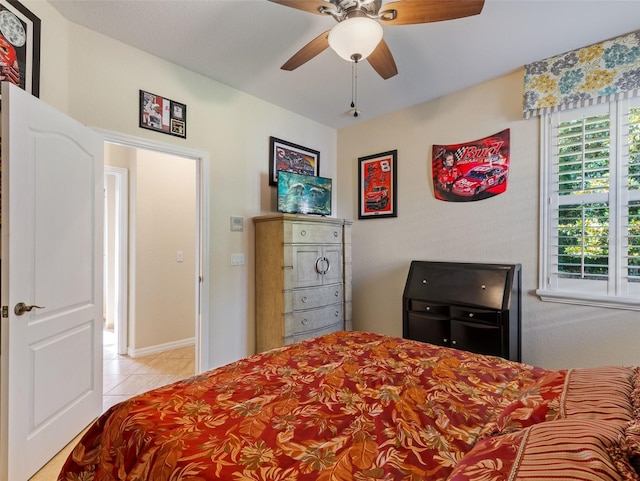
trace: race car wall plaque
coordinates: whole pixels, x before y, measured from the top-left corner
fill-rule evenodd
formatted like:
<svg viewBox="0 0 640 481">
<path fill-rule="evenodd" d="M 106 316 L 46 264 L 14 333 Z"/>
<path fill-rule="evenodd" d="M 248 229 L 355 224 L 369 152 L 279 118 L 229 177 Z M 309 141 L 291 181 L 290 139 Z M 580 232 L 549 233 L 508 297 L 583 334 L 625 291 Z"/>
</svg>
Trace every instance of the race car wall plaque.
<svg viewBox="0 0 640 481">
<path fill-rule="evenodd" d="M 396 178 L 397 164 L 397 149 L 382 153 L 359 158 L 358 198 L 359 202 L 359 219 L 397 217 L 397 182 Z"/>
<path fill-rule="evenodd" d="M 510 160 L 509 149 L 510 145 L 510 130 L 507 129 L 492 136 L 471 142 L 447 145 L 433 145 L 432 156 L 432 172 L 435 197 L 439 200 L 457 202 L 473 201 L 482 200 L 506 192 Z"/>
</svg>

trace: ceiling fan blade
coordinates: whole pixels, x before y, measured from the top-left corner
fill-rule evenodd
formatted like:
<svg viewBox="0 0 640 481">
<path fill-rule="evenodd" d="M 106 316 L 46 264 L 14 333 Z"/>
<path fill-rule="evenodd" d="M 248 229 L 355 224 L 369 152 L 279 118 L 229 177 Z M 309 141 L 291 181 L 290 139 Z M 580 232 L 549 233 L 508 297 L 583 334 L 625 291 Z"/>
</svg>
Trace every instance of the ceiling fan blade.
<svg viewBox="0 0 640 481">
<path fill-rule="evenodd" d="M 400 25 L 425 23 L 456 19 L 479 14 L 483 8 L 485 0 L 401 0 L 384 4 L 380 10 L 380 19 L 384 25 Z"/>
<path fill-rule="evenodd" d="M 330 30 L 327 30 L 303 47 L 286 62 L 282 65 L 281 69 L 291 71 L 299 67 L 319 54 L 329 47 L 328 38 Z"/>
<path fill-rule="evenodd" d="M 382 39 L 372 54 L 367 57 L 367 59 L 376 72 L 385 80 L 398 74 L 398 71 L 393 56 L 384 39 Z"/>
<path fill-rule="evenodd" d="M 323 14 L 323 9 L 328 9 L 335 10 L 335 6 L 332 4 L 324 0 L 268 0 L 274 3 L 311 13 L 319 14 Z"/>
</svg>

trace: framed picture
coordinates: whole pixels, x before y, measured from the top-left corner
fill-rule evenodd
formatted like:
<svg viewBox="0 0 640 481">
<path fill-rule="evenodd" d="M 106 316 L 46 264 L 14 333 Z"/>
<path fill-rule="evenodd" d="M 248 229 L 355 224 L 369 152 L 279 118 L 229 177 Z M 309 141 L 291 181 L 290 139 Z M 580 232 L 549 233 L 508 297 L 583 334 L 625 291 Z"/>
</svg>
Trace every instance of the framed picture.
<svg viewBox="0 0 640 481">
<path fill-rule="evenodd" d="M 292 143 L 274 137 L 270 137 L 269 176 L 269 184 L 274 186 L 277 185 L 278 171 L 283 170 L 294 173 L 306 175 L 319 176 L 320 152 L 315 150 Z"/>
<path fill-rule="evenodd" d="M 35 96 L 39 97 L 40 59 L 41 27 L 41 20 L 16 0 L 0 0 L 0 78 L 16 85 Z"/>
<path fill-rule="evenodd" d="M 359 158 L 358 192 L 359 206 L 359 219 L 397 217 L 397 194 L 396 190 L 397 184 L 396 176 L 397 150 L 386 152 L 365 157 Z"/>
<path fill-rule="evenodd" d="M 186 105 L 142 90 L 140 92 L 139 127 L 160 132 L 179 137 L 186 138 Z"/>
</svg>

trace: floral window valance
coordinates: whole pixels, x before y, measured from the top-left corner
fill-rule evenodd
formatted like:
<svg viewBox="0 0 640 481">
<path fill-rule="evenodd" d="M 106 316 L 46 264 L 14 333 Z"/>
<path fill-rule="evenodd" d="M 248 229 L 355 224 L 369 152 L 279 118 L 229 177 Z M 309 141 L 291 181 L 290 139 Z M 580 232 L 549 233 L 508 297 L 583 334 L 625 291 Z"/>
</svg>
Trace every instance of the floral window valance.
<svg viewBox="0 0 640 481">
<path fill-rule="evenodd" d="M 640 95 L 640 30 L 632 33 L 540 61 L 525 65 L 524 90 L 524 117 L 529 118 L 544 113 L 581 107 L 628 97 L 634 97 Z"/>
</svg>

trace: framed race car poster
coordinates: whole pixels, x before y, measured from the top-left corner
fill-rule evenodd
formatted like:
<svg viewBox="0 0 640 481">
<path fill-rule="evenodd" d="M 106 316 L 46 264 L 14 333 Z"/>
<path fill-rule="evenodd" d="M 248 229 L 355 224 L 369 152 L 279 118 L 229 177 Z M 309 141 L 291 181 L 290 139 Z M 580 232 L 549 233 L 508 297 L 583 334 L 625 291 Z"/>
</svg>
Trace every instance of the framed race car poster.
<svg viewBox="0 0 640 481">
<path fill-rule="evenodd" d="M 359 158 L 358 194 L 359 202 L 359 209 L 358 218 L 363 219 L 393 217 L 397 217 L 397 181 L 396 177 L 397 161 L 397 150 L 382 153 Z"/>
<path fill-rule="evenodd" d="M 445 145 L 433 145 L 432 156 L 432 172 L 435 197 L 439 200 L 457 202 L 477 201 L 489 198 L 504 193 L 507 187 L 510 159 L 510 130 L 506 129 L 489 137 L 465 143 Z"/>
<path fill-rule="evenodd" d="M 39 97 L 40 60 L 41 20 L 16 0 L 0 0 L 0 80 L 9 81 L 35 96 Z"/>
<path fill-rule="evenodd" d="M 320 152 L 316 150 L 270 136 L 269 166 L 269 185 L 278 186 L 278 171 L 285 171 L 303 175 L 319 176 Z"/>
</svg>

